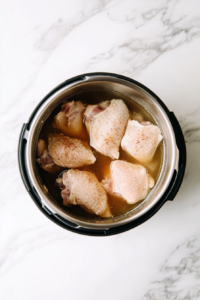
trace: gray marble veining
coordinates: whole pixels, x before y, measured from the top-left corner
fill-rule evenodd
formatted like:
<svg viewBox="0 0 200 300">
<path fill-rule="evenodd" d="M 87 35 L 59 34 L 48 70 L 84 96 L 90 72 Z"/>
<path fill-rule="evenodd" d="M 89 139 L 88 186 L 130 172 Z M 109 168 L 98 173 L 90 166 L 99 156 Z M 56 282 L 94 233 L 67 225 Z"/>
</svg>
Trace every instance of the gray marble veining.
<svg viewBox="0 0 200 300">
<path fill-rule="evenodd" d="M 104 0 L 87 1 L 83 0 L 44 0 L 38 1 L 9 0 L 2 2 L 0 62 L 1 66 L 0 75 L 0 133 L 2 142 L 0 148 L 0 175 L 1 185 L 0 208 L 0 298 L 4 300 L 67 299 L 77 300 L 81 299 L 98 300 L 106 299 L 181 300 L 193 300 L 200 299 L 200 241 L 199 237 L 200 227 L 199 211 L 200 207 L 200 90 L 199 86 L 200 70 L 200 2 L 196 0 L 149 0 Z M 119 73 L 139 81 L 154 91 L 176 115 L 184 132 L 188 154 L 186 174 L 181 189 L 173 202 L 166 203 L 154 217 L 142 225 L 128 232 L 105 239 L 75 235 L 58 227 L 42 215 L 30 198 L 24 187 L 19 174 L 17 160 L 17 147 L 20 130 L 37 104 L 47 93 L 64 80 L 82 73 L 99 71 Z"/>
<path fill-rule="evenodd" d="M 163 300 L 167 299 L 174 300 L 196 300 L 200 299 L 200 237 L 193 237 L 188 239 L 178 246 L 170 255 L 164 264 L 159 272 L 159 280 L 152 282 L 151 287 L 145 295 L 143 299 L 150 300 Z"/>
</svg>

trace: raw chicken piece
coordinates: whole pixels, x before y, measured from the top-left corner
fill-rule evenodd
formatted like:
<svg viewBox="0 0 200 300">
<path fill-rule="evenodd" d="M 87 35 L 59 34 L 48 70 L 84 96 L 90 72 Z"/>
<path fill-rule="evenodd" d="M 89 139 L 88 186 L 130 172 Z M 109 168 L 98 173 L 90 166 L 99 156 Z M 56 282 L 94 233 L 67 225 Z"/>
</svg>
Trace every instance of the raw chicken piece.
<svg viewBox="0 0 200 300">
<path fill-rule="evenodd" d="M 53 127 L 58 129 L 63 133 L 71 137 L 84 139 L 88 137 L 87 132 L 85 126 L 83 122 L 83 113 L 85 110 L 85 105 L 80 101 L 72 101 L 66 103 L 62 105 L 61 110 L 54 118 L 54 120 Z"/>
<path fill-rule="evenodd" d="M 90 172 L 84 171 L 80 171 L 76 169 L 72 169 L 63 173 L 62 178 L 58 178 L 56 181 L 62 190 L 61 195 L 63 199 L 63 204 L 67 206 L 74 205 L 79 205 L 89 212 L 100 216 L 106 218 L 112 217 L 109 206 L 108 205 L 106 192 L 105 191 L 99 182 L 96 176 Z"/>
<path fill-rule="evenodd" d="M 50 154 L 54 161 L 58 166 L 70 168 L 75 168 L 80 167 L 84 165 L 88 165 L 93 164 L 96 160 L 95 156 L 93 154 L 91 149 L 87 142 L 78 139 L 72 138 L 70 138 L 62 134 L 51 134 L 48 139 L 48 144 L 49 154 Z"/>
<path fill-rule="evenodd" d="M 124 102 L 120 99 L 114 99 L 110 101 L 104 101 L 97 105 L 89 105 L 86 110 L 84 114 L 85 118 L 86 118 L 85 123 L 87 128 L 90 135 L 90 145 L 94 148 L 99 152 L 114 159 L 119 159 L 119 149 L 121 140 L 124 134 L 125 129 L 129 118 L 129 111 Z"/>
<path fill-rule="evenodd" d="M 102 112 L 107 108 L 109 107 L 110 103 L 110 101 L 104 101 L 96 105 L 88 105 L 86 110 L 84 114 L 85 118 L 85 123 L 88 133 L 90 133 L 90 127 L 94 122 L 95 121 L 94 117 L 101 112 Z"/>
<path fill-rule="evenodd" d="M 159 127 L 154 125 L 149 122 L 142 122 L 141 124 L 137 121 L 133 120 L 129 120 L 128 123 L 124 137 L 122 138 L 121 145 L 122 149 L 129 153 L 132 156 L 139 161 L 143 163 L 147 163 L 151 161 L 154 155 L 157 148 L 158 144 L 162 141 L 163 137 Z"/>
<path fill-rule="evenodd" d="M 47 149 L 47 145 L 45 141 L 43 139 L 39 139 L 38 141 L 37 150 L 37 155 L 39 158 L 46 149 Z"/>
<path fill-rule="evenodd" d="M 117 195 L 127 201 L 128 204 L 134 204 L 141 200 L 145 199 L 148 193 L 150 188 L 154 187 L 154 180 L 147 172 L 147 171 L 143 166 L 129 163 L 121 160 L 117 160 L 112 162 L 110 167 L 111 171 L 111 178 L 102 180 L 102 183 L 104 188 L 108 193 Z"/>
<path fill-rule="evenodd" d="M 46 171 L 50 173 L 54 173 L 59 171 L 60 169 L 54 162 L 47 149 L 47 147 L 46 143 L 43 139 L 39 139 L 38 141 L 37 150 L 37 155 L 40 157 L 37 160 L 37 161 L 42 169 L 43 168 Z"/>
</svg>

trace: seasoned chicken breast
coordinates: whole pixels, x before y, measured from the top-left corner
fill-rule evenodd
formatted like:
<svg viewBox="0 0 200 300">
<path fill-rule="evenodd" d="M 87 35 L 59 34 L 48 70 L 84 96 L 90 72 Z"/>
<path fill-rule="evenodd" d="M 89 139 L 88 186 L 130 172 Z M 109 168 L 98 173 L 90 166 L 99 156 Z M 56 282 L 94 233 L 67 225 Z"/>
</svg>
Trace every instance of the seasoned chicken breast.
<svg viewBox="0 0 200 300">
<path fill-rule="evenodd" d="M 62 178 L 58 178 L 56 181 L 62 190 L 61 195 L 63 199 L 63 204 L 67 206 L 74 205 L 79 205 L 91 213 L 98 215 L 104 218 L 112 217 L 109 206 L 107 200 L 107 196 L 105 191 L 99 182 L 96 176 L 90 172 L 77 170 L 78 169 L 72 169 L 62 174 Z"/>
<path fill-rule="evenodd" d="M 96 105 L 88 105 L 86 110 L 84 114 L 85 118 L 85 123 L 88 133 L 90 133 L 90 128 L 92 124 L 93 124 L 95 120 L 94 117 L 98 114 L 102 112 L 107 108 L 109 107 L 110 103 L 110 101 L 104 101 Z"/>
<path fill-rule="evenodd" d="M 83 111 L 84 113 L 86 107 L 85 106 L 81 101 L 72 101 L 66 103 L 62 105 L 61 110 L 54 118 L 53 127 L 58 129 L 64 134 L 71 137 L 83 139 L 87 138 L 87 133 L 86 128 L 83 122 Z"/>
<path fill-rule="evenodd" d="M 77 139 L 68 137 L 62 134 L 53 134 L 49 136 L 48 141 L 48 147 L 49 153 L 53 159 L 56 164 L 61 167 L 74 168 L 80 167 L 84 165 L 88 165 L 93 164 L 96 160 L 95 156 L 94 156 L 90 147 L 87 142 Z"/>
<path fill-rule="evenodd" d="M 110 101 L 104 101 L 97 105 L 89 105 L 86 110 L 84 114 L 85 118 L 85 123 L 90 136 L 90 145 L 103 155 L 111 157 L 113 159 L 119 159 L 119 149 L 122 137 L 123 137 L 125 130 L 129 117 L 129 111 L 127 107 L 124 102 L 120 99 L 114 99 Z"/>
<path fill-rule="evenodd" d="M 161 131 L 158 126 L 154 125 L 149 122 L 144 122 L 140 123 L 137 121 L 133 120 L 129 120 L 128 123 L 125 133 L 124 137 L 122 138 L 121 145 L 122 149 L 124 150 L 140 162 L 145 163 L 147 163 L 151 161 L 160 142 L 162 141 L 163 137 Z"/>
<path fill-rule="evenodd" d="M 37 161 L 42 169 L 43 168 L 46 171 L 50 173 L 54 173 L 60 171 L 60 169 L 54 162 L 48 151 L 46 142 L 42 139 L 40 139 L 38 140 L 37 149 L 37 156 L 39 157 L 37 160 Z"/>
<path fill-rule="evenodd" d="M 149 191 L 154 185 L 154 179 L 148 174 L 146 169 L 143 166 L 129 163 L 121 160 L 115 160 L 117 161 L 112 161 L 110 166 L 111 172 L 111 178 L 104 179 L 102 182 L 104 188 L 108 193 L 117 195 L 127 201 L 128 204 L 134 204 L 141 200 L 145 199 Z"/>
</svg>

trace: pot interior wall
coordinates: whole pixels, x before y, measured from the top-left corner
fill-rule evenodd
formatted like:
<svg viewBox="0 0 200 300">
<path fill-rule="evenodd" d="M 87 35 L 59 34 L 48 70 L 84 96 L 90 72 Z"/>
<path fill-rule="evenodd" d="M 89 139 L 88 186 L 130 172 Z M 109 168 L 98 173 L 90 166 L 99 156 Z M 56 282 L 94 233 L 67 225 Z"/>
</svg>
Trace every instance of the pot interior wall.
<svg viewBox="0 0 200 300">
<path fill-rule="evenodd" d="M 29 162 L 31 165 L 32 174 L 31 176 L 34 186 L 44 203 L 53 211 L 70 221 L 84 227 L 94 228 L 103 227 L 108 228 L 123 224 L 140 217 L 156 204 L 159 200 L 168 186 L 173 174 L 175 161 L 175 140 L 173 130 L 166 114 L 162 108 L 152 96 L 144 90 L 135 84 L 116 78 L 94 78 L 92 77 L 85 80 L 65 87 L 55 93 L 41 106 L 34 119 L 30 129 L 30 154 Z M 42 127 L 44 123 L 52 112 L 54 110 L 64 102 L 74 97 L 91 91 L 96 92 L 101 91 L 116 92 L 123 97 L 129 97 L 130 101 L 134 101 L 144 108 L 149 114 L 151 114 L 163 133 L 164 138 L 163 145 L 164 146 L 162 170 L 155 186 L 144 201 L 143 201 L 128 213 L 109 219 L 101 219 L 96 217 L 89 219 L 75 215 L 72 212 L 66 213 L 63 209 L 48 192 L 42 181 L 38 171 L 38 166 L 36 162 L 36 142 Z"/>
</svg>

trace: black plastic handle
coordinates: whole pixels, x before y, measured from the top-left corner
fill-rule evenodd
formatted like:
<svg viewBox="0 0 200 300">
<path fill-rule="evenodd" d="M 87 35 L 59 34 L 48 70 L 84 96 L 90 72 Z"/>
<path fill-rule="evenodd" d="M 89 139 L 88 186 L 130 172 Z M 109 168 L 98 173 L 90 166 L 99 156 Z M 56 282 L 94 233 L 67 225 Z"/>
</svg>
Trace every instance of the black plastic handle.
<svg viewBox="0 0 200 300">
<path fill-rule="evenodd" d="M 26 167 L 25 162 L 25 154 L 26 142 L 27 142 L 25 138 L 24 138 L 26 130 L 27 130 L 27 124 L 23 124 L 20 135 L 18 145 L 18 162 L 20 174 L 23 182 L 26 188 L 29 193 L 31 192 L 30 185 L 27 175 Z"/>
<path fill-rule="evenodd" d="M 165 195 L 165 199 L 168 200 L 173 200 L 177 193 L 179 189 L 183 179 L 185 171 L 186 165 L 186 147 L 184 138 L 180 125 L 173 112 L 170 112 L 168 116 L 169 117 L 175 134 L 176 142 L 179 152 L 179 157 L 178 172 L 174 171 L 174 175 L 172 179 L 168 189 L 168 193 Z"/>
</svg>

